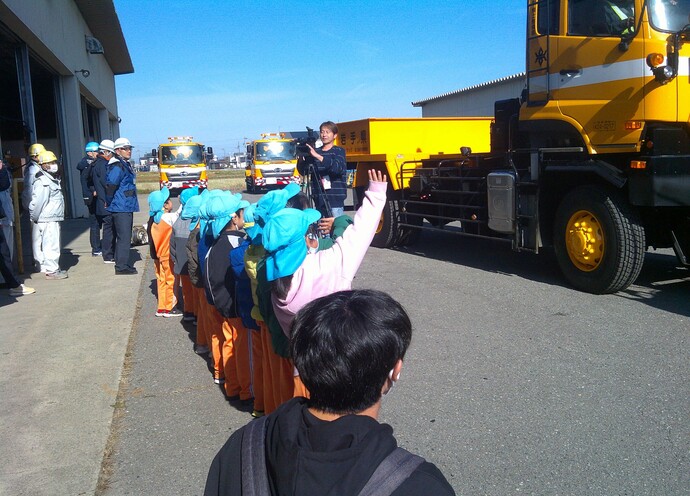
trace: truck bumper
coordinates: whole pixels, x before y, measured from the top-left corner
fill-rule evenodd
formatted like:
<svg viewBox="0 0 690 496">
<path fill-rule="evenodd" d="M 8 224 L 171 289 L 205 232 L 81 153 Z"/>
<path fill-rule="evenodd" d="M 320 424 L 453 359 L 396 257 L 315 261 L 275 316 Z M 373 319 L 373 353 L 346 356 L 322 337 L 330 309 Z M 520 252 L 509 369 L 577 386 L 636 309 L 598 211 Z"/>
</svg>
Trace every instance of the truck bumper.
<svg viewBox="0 0 690 496">
<path fill-rule="evenodd" d="M 283 186 L 287 185 L 291 183 L 299 183 L 301 177 L 297 176 L 266 177 L 254 178 L 254 184 L 258 187 L 272 186 L 275 185 L 279 186 Z"/>
<path fill-rule="evenodd" d="M 160 181 L 160 188 L 166 187 L 172 191 L 181 191 L 181 190 L 198 186 L 201 190 L 207 188 L 207 180 L 190 180 L 188 181 Z"/>
</svg>

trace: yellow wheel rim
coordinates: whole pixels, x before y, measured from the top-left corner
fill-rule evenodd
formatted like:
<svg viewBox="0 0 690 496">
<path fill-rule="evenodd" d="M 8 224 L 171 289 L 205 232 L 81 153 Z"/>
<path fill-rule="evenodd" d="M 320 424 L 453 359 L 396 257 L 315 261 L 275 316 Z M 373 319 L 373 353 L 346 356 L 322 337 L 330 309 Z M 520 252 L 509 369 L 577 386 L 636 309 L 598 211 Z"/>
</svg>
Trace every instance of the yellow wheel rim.
<svg viewBox="0 0 690 496">
<path fill-rule="evenodd" d="M 384 222 L 384 214 L 382 213 L 376 230 L 374 234 L 378 234 L 382 231 Z"/>
<path fill-rule="evenodd" d="M 573 264 L 580 270 L 585 272 L 589 272 L 597 269 L 603 259 L 605 248 L 605 241 L 602 227 L 599 221 L 595 215 L 588 211 L 581 210 L 574 213 L 570 218 L 567 225 L 565 235 L 566 248 L 569 256 Z"/>
</svg>

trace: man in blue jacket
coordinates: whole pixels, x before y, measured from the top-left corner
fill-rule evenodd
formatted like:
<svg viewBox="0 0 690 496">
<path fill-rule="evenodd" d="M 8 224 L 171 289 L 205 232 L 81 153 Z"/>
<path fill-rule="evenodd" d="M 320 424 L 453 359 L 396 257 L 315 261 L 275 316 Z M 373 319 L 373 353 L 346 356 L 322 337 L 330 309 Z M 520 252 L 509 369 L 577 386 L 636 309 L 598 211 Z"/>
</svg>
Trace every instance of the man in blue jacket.
<svg viewBox="0 0 690 496">
<path fill-rule="evenodd" d="M 133 148 L 128 139 L 120 137 L 114 143 L 114 157 L 110 160 L 106 177 L 106 197 L 107 209 L 112 215 L 115 238 L 115 275 L 130 275 L 137 274 L 137 270 L 130 261 L 130 253 L 133 222 L 133 213 L 139 211 L 136 186 L 136 177 L 130 161 Z"/>
</svg>

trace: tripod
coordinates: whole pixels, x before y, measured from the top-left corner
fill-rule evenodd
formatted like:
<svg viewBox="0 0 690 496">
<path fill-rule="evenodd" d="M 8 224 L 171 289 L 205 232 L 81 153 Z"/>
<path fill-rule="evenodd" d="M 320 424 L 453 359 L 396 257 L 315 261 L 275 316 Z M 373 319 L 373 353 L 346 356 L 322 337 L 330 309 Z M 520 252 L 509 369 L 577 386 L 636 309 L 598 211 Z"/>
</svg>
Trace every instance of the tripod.
<svg viewBox="0 0 690 496">
<path fill-rule="evenodd" d="M 333 216 L 331 207 L 320 174 L 312 162 L 307 165 L 306 182 L 306 189 L 307 195 L 312 206 L 316 207 L 315 196 L 321 199 L 323 207 L 319 209 L 323 217 L 331 217 Z"/>
</svg>

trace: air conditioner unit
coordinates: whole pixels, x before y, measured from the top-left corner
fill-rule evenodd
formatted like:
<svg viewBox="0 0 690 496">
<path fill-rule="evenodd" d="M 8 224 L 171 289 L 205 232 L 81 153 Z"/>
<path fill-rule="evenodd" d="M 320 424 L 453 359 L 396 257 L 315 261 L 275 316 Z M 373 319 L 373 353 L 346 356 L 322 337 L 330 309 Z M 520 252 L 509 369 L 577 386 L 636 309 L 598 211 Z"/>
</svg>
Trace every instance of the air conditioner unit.
<svg viewBox="0 0 690 496">
<path fill-rule="evenodd" d="M 86 49 L 88 53 L 93 54 L 104 54 L 104 49 L 100 41 L 94 37 L 86 35 L 85 38 Z"/>
</svg>

